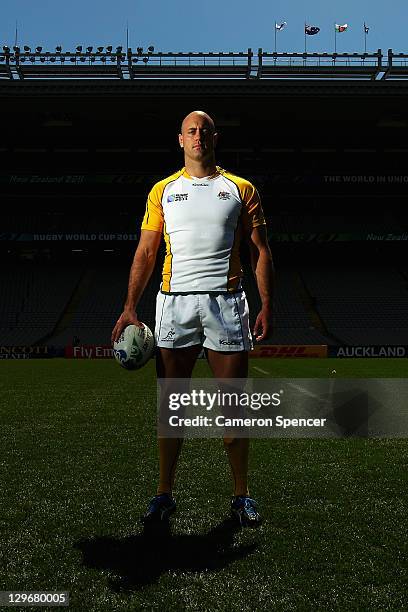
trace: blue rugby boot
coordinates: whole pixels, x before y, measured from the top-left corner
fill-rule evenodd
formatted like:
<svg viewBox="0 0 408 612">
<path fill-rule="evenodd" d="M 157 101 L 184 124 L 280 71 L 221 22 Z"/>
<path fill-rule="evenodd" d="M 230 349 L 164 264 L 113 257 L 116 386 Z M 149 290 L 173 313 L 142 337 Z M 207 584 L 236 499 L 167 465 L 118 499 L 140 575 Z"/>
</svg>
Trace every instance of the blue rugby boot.
<svg viewBox="0 0 408 612">
<path fill-rule="evenodd" d="M 232 498 L 231 505 L 231 514 L 239 523 L 243 527 L 247 526 L 256 527 L 262 523 L 262 519 L 257 510 L 257 504 L 255 500 L 248 496 L 239 495 Z"/>
<path fill-rule="evenodd" d="M 157 495 L 152 498 L 150 502 L 146 513 L 141 518 L 141 522 L 145 524 L 147 523 L 168 521 L 169 517 L 176 511 L 176 503 L 173 497 L 167 493 L 162 493 L 164 494 Z"/>
</svg>

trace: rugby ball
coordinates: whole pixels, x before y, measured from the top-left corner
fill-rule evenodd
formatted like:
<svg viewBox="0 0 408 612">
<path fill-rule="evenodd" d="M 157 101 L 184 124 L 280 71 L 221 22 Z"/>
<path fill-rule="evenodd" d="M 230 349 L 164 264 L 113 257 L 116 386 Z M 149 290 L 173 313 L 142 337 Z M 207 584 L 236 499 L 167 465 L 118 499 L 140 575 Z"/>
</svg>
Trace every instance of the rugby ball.
<svg viewBox="0 0 408 612">
<path fill-rule="evenodd" d="M 144 366 L 153 354 L 155 345 L 154 337 L 152 332 L 149 327 L 145 324 L 141 327 L 131 324 L 124 329 L 118 339 L 113 345 L 113 353 L 116 360 L 122 367 L 128 370 L 136 370 Z"/>
</svg>

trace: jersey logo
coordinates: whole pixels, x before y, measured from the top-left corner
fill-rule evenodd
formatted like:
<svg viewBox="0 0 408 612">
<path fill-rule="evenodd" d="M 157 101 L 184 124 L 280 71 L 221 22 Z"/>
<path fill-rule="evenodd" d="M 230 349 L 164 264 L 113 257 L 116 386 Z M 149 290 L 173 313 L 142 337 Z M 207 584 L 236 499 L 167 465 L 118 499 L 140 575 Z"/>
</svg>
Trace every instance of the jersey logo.
<svg viewBox="0 0 408 612">
<path fill-rule="evenodd" d="M 172 327 L 168 332 L 166 336 L 165 337 L 160 339 L 162 341 L 170 341 L 172 342 L 174 340 L 175 332 L 174 328 Z"/>
<path fill-rule="evenodd" d="M 183 201 L 188 199 L 188 193 L 185 193 L 181 194 L 172 194 L 167 197 L 167 202 L 172 202 Z"/>
<path fill-rule="evenodd" d="M 200 186 L 209 186 L 209 183 L 194 183 L 191 185 L 196 187 Z"/>
<path fill-rule="evenodd" d="M 222 200 L 227 200 L 231 198 L 231 194 L 229 192 L 221 191 L 220 190 L 217 197 Z"/>
</svg>

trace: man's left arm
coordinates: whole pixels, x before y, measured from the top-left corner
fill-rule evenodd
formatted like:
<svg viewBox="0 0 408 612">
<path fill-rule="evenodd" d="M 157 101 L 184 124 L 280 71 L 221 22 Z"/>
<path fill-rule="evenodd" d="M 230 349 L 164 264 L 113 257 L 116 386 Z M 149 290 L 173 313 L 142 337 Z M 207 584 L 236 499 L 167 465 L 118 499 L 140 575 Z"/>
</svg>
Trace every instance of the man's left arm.
<svg viewBox="0 0 408 612">
<path fill-rule="evenodd" d="M 273 294 L 275 278 L 274 269 L 271 251 L 268 243 L 266 225 L 260 225 L 252 228 L 248 236 L 248 241 L 251 259 L 251 263 L 256 279 L 261 301 L 261 309 L 257 316 L 253 331 L 256 341 L 259 342 L 269 337 L 272 333 L 273 321 Z"/>
</svg>

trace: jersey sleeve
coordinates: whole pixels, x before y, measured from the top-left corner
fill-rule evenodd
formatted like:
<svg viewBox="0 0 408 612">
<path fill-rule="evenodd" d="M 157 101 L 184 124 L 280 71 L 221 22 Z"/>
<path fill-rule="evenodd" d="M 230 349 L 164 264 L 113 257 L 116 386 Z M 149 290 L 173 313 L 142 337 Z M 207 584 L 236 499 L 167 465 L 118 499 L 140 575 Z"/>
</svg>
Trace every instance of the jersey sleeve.
<svg viewBox="0 0 408 612">
<path fill-rule="evenodd" d="M 151 189 L 147 199 L 146 208 L 141 227 L 142 230 L 150 230 L 160 232 L 162 232 L 164 221 L 164 217 L 161 199 L 162 199 L 163 189 L 157 184 Z"/>
<path fill-rule="evenodd" d="M 250 232 L 256 227 L 262 225 L 266 225 L 266 224 L 259 194 L 256 188 L 252 184 L 248 182 L 244 187 L 242 191 L 243 206 L 242 213 L 242 219 L 245 231 Z"/>
</svg>

